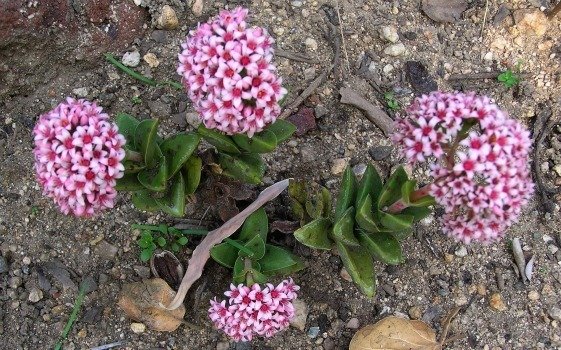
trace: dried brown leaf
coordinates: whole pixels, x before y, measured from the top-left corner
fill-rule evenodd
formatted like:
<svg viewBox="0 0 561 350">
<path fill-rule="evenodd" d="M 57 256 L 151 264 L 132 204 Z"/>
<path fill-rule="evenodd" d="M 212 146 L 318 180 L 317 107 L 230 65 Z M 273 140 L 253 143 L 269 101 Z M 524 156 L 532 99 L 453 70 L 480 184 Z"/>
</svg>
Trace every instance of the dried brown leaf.
<svg viewBox="0 0 561 350">
<path fill-rule="evenodd" d="M 349 350 L 441 350 L 441 345 L 436 339 L 436 333 L 424 322 L 416 320 L 410 320 L 393 316 L 389 316 L 372 325 L 365 326 L 356 333 L 350 343 Z"/>
<path fill-rule="evenodd" d="M 270 186 L 261 192 L 257 199 L 241 212 L 229 220 L 220 227 L 210 232 L 200 243 L 193 252 L 191 259 L 189 260 L 188 267 L 174 300 L 166 307 L 171 310 L 182 306 L 183 301 L 189 289 L 192 285 L 202 274 L 203 268 L 210 256 L 210 249 L 214 246 L 233 234 L 239 229 L 247 217 L 269 201 L 275 198 L 288 187 L 289 181 L 287 178 Z M 163 307 L 168 304 L 164 302 Z"/>
</svg>

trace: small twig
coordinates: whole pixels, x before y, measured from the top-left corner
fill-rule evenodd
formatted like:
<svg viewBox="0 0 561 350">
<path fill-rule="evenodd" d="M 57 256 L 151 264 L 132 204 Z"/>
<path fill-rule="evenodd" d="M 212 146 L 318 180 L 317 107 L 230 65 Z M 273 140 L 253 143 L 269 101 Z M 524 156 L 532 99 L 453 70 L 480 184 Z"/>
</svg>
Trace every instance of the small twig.
<svg viewBox="0 0 561 350">
<path fill-rule="evenodd" d="M 496 71 L 492 72 L 469 73 L 465 74 L 453 74 L 448 77 L 447 80 L 470 80 L 491 79 L 497 79 L 498 76 L 504 72 Z M 526 73 L 522 73 L 517 75 L 522 78 L 524 77 L 528 77 L 530 75 Z"/>
<path fill-rule="evenodd" d="M 294 112 L 295 112 L 298 107 L 322 84 L 327 80 L 327 77 L 332 68 L 331 68 L 318 75 L 310 84 L 291 104 L 284 108 L 284 109 L 278 118 L 283 119 L 289 116 Z"/>
<path fill-rule="evenodd" d="M 441 334 L 441 338 L 440 343 L 441 345 L 445 344 L 446 338 L 448 334 L 452 320 L 454 319 L 461 309 L 461 307 L 455 307 L 448 313 L 446 317 L 442 322 L 442 328 L 443 330 Z"/>
<path fill-rule="evenodd" d="M 552 10 L 547 13 L 547 18 L 551 20 L 554 17 L 560 12 L 561 12 L 561 2 L 559 2 Z"/>
<path fill-rule="evenodd" d="M 426 236 L 424 236 L 425 241 L 427 244 L 432 253 L 436 258 L 440 258 L 437 254 L 435 248 L 434 248 L 432 243 L 428 237 Z"/>
<path fill-rule="evenodd" d="M 56 345 L 55 344 L 54 350 L 58 350 L 62 349 L 62 345 L 65 339 L 66 340 L 69 333 L 73 325 L 77 318 L 78 313 L 80 309 L 86 293 L 86 288 L 83 283 L 80 287 L 78 296 L 77 297 L 71 314 L 62 332 Z"/>
<path fill-rule="evenodd" d="M 343 24 L 342 19 L 340 13 L 339 4 L 338 0 L 336 0 L 336 10 L 339 23 L 339 29 L 341 36 L 341 42 L 344 54 L 345 54 L 346 61 L 347 65 L 347 69 L 349 73 L 351 72 L 348 54 L 346 47 L 345 40 L 343 32 Z"/>
<path fill-rule="evenodd" d="M 116 342 L 99 346 L 88 349 L 90 350 L 106 350 L 119 346 L 123 345 L 126 343 L 123 341 L 120 341 Z"/>
<path fill-rule="evenodd" d="M 514 238 L 512 241 L 512 250 L 515 262 L 519 272 L 522 280 L 524 284 L 526 284 L 527 280 L 525 273 L 525 268 L 526 264 L 519 238 Z"/>
<path fill-rule="evenodd" d="M 299 53 L 292 52 L 283 50 L 279 48 L 275 48 L 275 54 L 276 56 L 285 58 L 298 62 L 309 63 L 313 64 L 318 63 L 318 61 L 313 59 L 310 57 L 306 55 Z"/>
<path fill-rule="evenodd" d="M 480 36 L 482 39 L 483 35 L 485 27 L 488 14 L 489 6 L 489 0 L 486 0 L 485 9 L 482 25 L 480 35 Z"/>
<path fill-rule="evenodd" d="M 367 118 L 369 120 L 379 128 L 380 128 L 387 137 L 393 130 L 393 120 L 389 117 L 387 113 L 380 108 L 374 105 L 362 97 L 357 92 L 350 88 L 344 87 L 339 90 L 341 97 L 340 103 L 348 104 L 364 111 Z"/>
</svg>

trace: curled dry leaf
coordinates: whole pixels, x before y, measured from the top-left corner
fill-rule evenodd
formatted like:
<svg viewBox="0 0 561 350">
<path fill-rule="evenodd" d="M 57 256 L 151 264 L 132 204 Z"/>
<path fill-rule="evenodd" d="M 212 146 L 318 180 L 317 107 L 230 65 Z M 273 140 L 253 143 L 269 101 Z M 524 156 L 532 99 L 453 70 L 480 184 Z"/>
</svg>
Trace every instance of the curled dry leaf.
<svg viewBox="0 0 561 350">
<path fill-rule="evenodd" d="M 165 250 L 155 254 L 151 257 L 150 262 L 150 267 L 153 274 L 156 278 L 160 278 L 167 282 L 174 290 L 177 290 L 184 274 L 184 270 L 182 265 L 175 255 L 169 251 Z"/>
<path fill-rule="evenodd" d="M 393 316 L 389 316 L 379 321 L 375 324 L 366 326 L 359 330 L 353 337 L 348 350 L 426 350 L 438 350 L 443 349 L 441 345 L 436 339 L 436 335 L 435 331 L 422 321 L 414 320 L 410 320 Z"/>
<path fill-rule="evenodd" d="M 166 309 L 161 305 L 168 305 L 172 300 L 175 295 L 175 293 L 165 281 L 159 278 L 154 278 L 124 285 L 119 298 L 118 304 L 124 311 L 128 317 L 136 321 L 144 323 L 148 328 L 158 331 L 173 331 L 177 329 L 182 322 L 186 310 L 183 304 L 173 310 Z"/>
</svg>

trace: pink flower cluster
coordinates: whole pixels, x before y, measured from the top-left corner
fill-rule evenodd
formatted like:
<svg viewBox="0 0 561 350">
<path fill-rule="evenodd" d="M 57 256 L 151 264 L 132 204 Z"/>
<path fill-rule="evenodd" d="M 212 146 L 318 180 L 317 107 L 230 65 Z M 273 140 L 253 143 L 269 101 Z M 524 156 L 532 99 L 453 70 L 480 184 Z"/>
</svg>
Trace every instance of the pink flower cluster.
<svg viewBox="0 0 561 350">
<path fill-rule="evenodd" d="M 102 112 L 102 108 L 87 101 L 68 98 L 53 110 L 40 116 L 33 132 L 35 145 L 34 152 L 37 178 L 43 189 L 44 194 L 53 199 L 63 213 L 89 217 L 106 208 L 112 208 L 114 204 L 116 180 L 124 175 L 124 167 L 121 162 L 125 156 L 124 145 L 126 140 L 118 131 L 118 127 L 108 121 L 108 115 Z"/>
<path fill-rule="evenodd" d="M 531 149 L 531 142 L 528 131 L 518 122 L 510 118 L 486 97 L 477 96 L 473 93 L 448 93 L 434 92 L 416 99 L 409 108 L 406 117 L 398 120 L 396 131 L 392 138 L 404 149 L 406 157 L 413 163 L 426 160 L 430 157 L 436 159 L 436 163 L 431 165 L 434 182 L 431 187 L 431 195 L 445 208 L 445 214 L 442 219 L 443 229 L 447 234 L 466 243 L 475 240 L 487 243 L 502 237 L 509 226 L 516 222 L 522 208 L 528 201 L 534 190 L 529 168 L 529 153 Z"/>
<path fill-rule="evenodd" d="M 222 330 L 235 341 L 250 341 L 255 334 L 262 336 L 270 337 L 287 328 L 290 321 L 294 316 L 294 308 L 292 301 L 296 299 L 299 286 L 295 285 L 292 279 L 282 281 L 277 287 L 269 283 L 263 290 L 258 283 L 250 287 L 241 284 L 237 286 L 232 284 L 229 291 L 224 293 L 229 299 L 228 307 L 225 300 L 219 302 L 215 299 L 210 301 L 209 316 L 215 327 Z"/>
<path fill-rule="evenodd" d="M 266 125 L 274 122 L 280 113 L 279 101 L 287 92 L 282 86 L 282 79 L 276 75 L 276 67 L 271 63 L 273 56 L 272 45 L 274 41 L 264 28 L 247 26 L 246 19 L 249 10 L 239 7 L 232 11 L 223 11 L 216 17 L 201 25 L 195 30 L 191 31 L 186 41 L 182 46 L 183 51 L 179 56 L 180 63 L 177 71 L 183 78 L 183 82 L 205 127 L 217 129 L 228 134 L 246 133 L 250 137 L 255 133 L 261 131 Z"/>
</svg>

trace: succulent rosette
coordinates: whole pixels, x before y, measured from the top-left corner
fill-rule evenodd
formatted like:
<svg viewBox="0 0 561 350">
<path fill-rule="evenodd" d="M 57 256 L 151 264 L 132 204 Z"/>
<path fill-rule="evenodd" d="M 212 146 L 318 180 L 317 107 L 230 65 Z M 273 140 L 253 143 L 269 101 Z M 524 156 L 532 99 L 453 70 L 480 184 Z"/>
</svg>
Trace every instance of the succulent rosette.
<svg viewBox="0 0 561 350">
<path fill-rule="evenodd" d="M 102 108 L 91 102 L 82 99 L 78 100 L 69 97 L 52 110 L 40 116 L 33 132 L 35 146 L 34 150 L 36 175 L 45 195 L 53 199 L 63 213 L 83 217 L 92 216 L 107 208 L 113 208 L 116 195 L 116 179 L 123 177 L 124 169 L 122 162 L 125 156 L 125 139 L 119 132 L 117 126 L 110 122 L 108 115 L 102 112 Z"/>
<path fill-rule="evenodd" d="M 273 39 L 263 27 L 249 27 L 246 21 L 249 10 L 239 7 L 231 11 L 223 11 L 216 17 L 199 25 L 197 29 L 193 30 L 182 45 L 177 72 L 183 77 L 182 81 L 204 125 L 210 129 L 216 129 L 230 135 L 244 133 L 250 137 L 263 130 L 265 126 L 274 122 L 280 113 L 279 101 L 287 92 L 282 86 L 282 79 L 276 75 L 276 67 L 271 63 L 273 58 Z"/>
<path fill-rule="evenodd" d="M 518 122 L 512 119 L 487 97 L 478 96 L 473 93 L 450 93 L 435 92 L 415 99 L 407 111 L 407 115 L 396 122 L 396 131 L 392 138 L 402 147 L 405 155 L 411 163 L 430 161 L 434 182 L 430 188 L 430 193 L 445 210 L 442 222 L 444 232 L 466 243 L 473 240 L 485 242 L 490 242 L 502 237 L 509 226 L 516 222 L 522 208 L 528 201 L 534 190 L 529 167 L 529 157 L 531 146 L 529 132 Z"/>
</svg>

